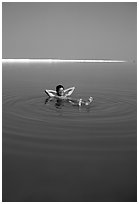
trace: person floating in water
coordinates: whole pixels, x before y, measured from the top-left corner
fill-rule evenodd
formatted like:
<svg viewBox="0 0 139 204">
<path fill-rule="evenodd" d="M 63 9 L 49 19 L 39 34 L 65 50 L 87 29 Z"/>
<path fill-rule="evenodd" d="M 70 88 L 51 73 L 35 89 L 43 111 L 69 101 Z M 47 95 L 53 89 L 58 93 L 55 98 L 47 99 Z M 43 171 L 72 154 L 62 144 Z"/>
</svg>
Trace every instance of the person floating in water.
<svg viewBox="0 0 139 204">
<path fill-rule="evenodd" d="M 53 99 L 54 98 L 60 100 L 65 100 L 72 104 L 73 105 L 79 105 L 77 106 L 85 105 L 89 105 L 93 100 L 93 98 L 92 97 L 88 97 L 90 98 L 86 101 L 83 101 L 83 99 L 72 99 L 70 96 L 73 92 L 75 88 L 76 87 L 67 88 L 69 89 L 64 89 L 64 86 L 63 85 L 60 85 L 56 86 L 56 91 L 52 90 L 45 90 L 45 92 L 49 97 L 49 98 Z"/>
</svg>

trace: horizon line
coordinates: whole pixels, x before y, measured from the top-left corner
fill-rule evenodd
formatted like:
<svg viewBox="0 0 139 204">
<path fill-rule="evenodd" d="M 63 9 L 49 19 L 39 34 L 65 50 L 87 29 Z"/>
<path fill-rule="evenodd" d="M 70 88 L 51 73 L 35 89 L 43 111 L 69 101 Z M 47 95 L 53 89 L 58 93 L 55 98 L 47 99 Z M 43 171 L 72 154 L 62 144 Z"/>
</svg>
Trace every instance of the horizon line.
<svg viewBox="0 0 139 204">
<path fill-rule="evenodd" d="M 105 63 L 103 62 L 108 63 L 123 63 L 128 61 L 123 60 L 119 60 L 103 59 L 44 59 L 46 58 L 39 59 L 35 58 L 37 59 L 23 59 L 25 58 L 21 59 L 8 59 L 4 58 L 6 59 L 2 59 L 2 62 L 6 63 L 10 63 L 14 62 L 13 63 L 17 62 L 20 63 L 26 63 L 37 62 L 41 63 L 39 62 L 46 63 L 55 63 L 59 62 L 60 63 L 64 62 L 68 62 L 77 63 L 75 62 L 82 63 Z"/>
</svg>

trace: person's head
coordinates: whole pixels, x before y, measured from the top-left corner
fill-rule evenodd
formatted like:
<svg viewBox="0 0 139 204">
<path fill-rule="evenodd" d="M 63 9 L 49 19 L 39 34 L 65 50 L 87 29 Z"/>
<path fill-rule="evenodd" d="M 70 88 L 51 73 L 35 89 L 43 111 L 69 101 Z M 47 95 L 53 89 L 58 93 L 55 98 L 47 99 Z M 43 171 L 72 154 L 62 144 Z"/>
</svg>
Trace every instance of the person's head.
<svg viewBox="0 0 139 204">
<path fill-rule="evenodd" d="M 64 94 L 64 87 L 62 85 L 58 85 L 56 88 L 57 95 L 59 96 L 63 96 Z"/>
</svg>

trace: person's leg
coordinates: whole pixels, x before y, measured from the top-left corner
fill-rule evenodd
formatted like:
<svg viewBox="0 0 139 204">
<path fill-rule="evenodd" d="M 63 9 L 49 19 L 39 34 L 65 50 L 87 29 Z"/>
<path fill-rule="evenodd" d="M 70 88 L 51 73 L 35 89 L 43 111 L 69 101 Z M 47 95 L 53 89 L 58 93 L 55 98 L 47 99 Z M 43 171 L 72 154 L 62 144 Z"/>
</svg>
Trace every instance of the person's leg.
<svg viewBox="0 0 139 204">
<path fill-rule="evenodd" d="M 89 105 L 93 100 L 93 98 L 91 97 L 89 97 L 88 101 L 84 101 L 81 99 L 69 99 L 69 102 L 74 105 L 80 105 L 78 106 L 85 105 Z"/>
</svg>

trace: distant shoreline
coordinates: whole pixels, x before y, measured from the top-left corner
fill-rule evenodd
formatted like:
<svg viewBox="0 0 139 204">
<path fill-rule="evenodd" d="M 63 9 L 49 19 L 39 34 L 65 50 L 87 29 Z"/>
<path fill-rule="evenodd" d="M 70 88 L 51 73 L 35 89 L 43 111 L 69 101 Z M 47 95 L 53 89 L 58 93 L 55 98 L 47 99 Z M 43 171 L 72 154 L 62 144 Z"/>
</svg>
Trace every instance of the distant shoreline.
<svg viewBox="0 0 139 204">
<path fill-rule="evenodd" d="M 26 63 L 24 62 L 29 63 L 33 62 L 46 63 L 61 63 L 66 62 L 70 63 L 68 62 L 73 63 L 124 63 L 128 61 L 123 60 L 119 60 L 103 59 L 45 59 L 41 58 L 43 59 L 2 59 L 2 62 L 7 63 L 13 63 L 11 62 L 16 63 L 14 62 L 22 63 Z"/>
</svg>

